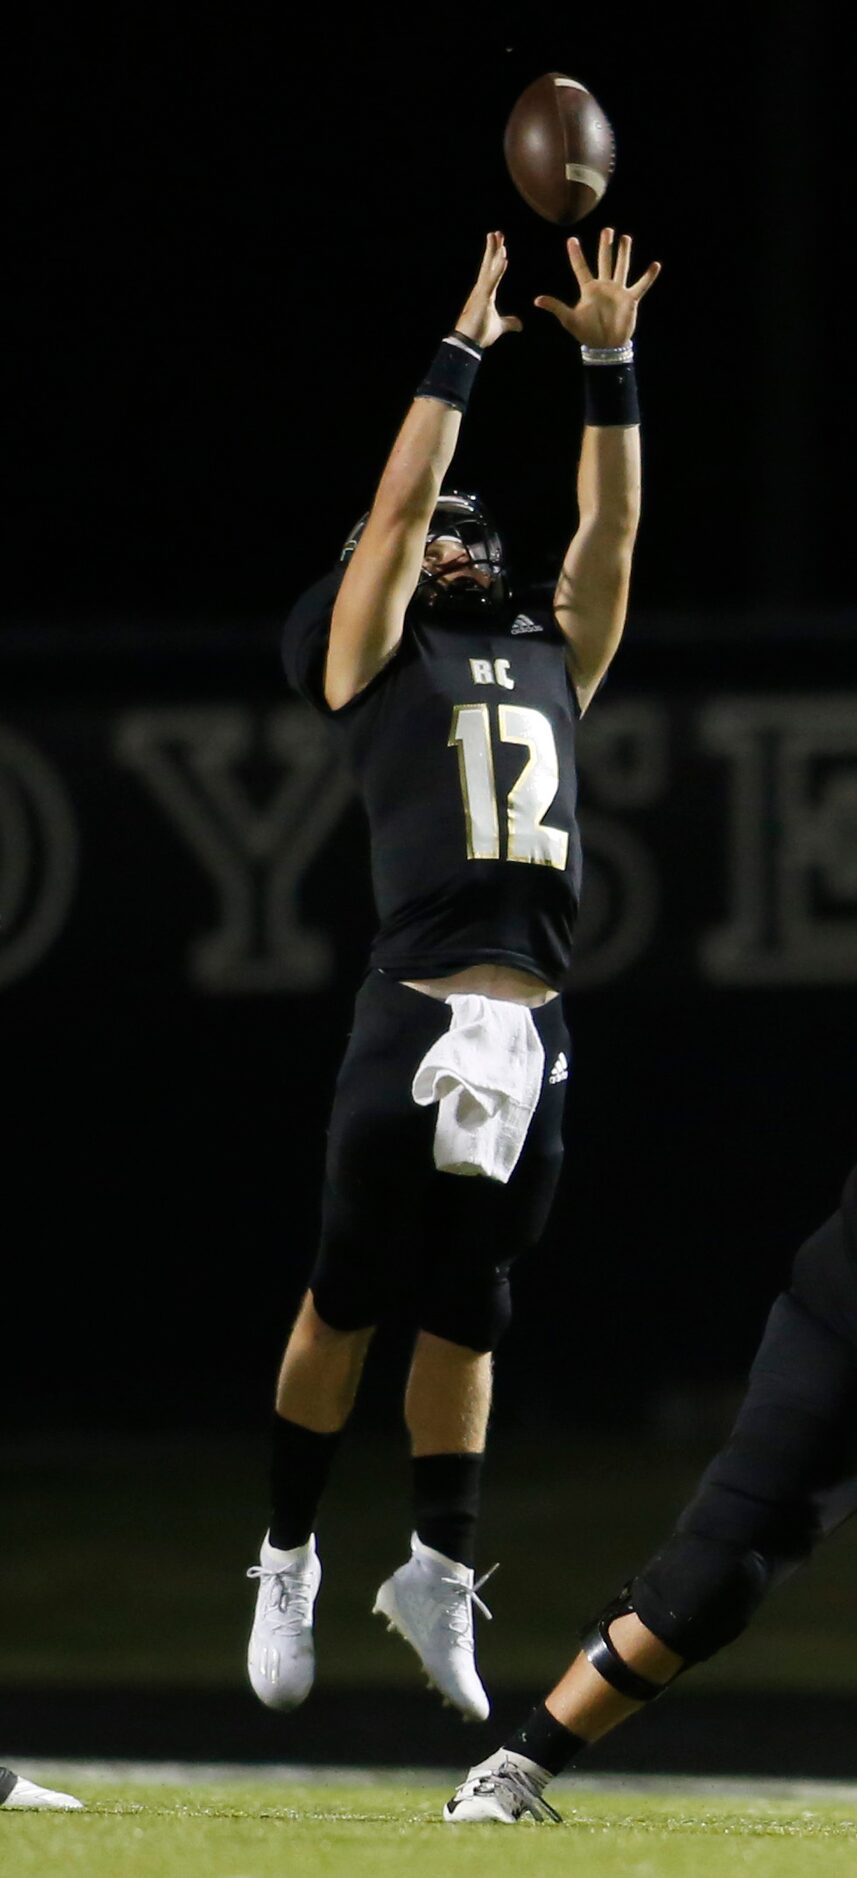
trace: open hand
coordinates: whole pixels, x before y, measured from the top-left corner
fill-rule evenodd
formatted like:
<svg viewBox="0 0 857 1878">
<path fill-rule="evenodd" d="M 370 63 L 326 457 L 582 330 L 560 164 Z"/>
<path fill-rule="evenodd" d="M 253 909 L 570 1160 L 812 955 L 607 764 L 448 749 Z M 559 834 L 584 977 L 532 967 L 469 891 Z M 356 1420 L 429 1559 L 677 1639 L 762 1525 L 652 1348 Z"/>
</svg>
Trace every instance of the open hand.
<svg viewBox="0 0 857 1878">
<path fill-rule="evenodd" d="M 481 347 L 488 347 L 506 332 L 522 331 L 522 322 L 515 316 L 501 316 L 496 307 L 496 293 L 509 262 L 503 234 L 497 230 L 488 234 L 477 280 L 456 323 L 456 330 L 475 341 Z"/>
<path fill-rule="evenodd" d="M 539 308 L 549 311 L 580 344 L 598 348 L 622 346 L 631 338 L 635 329 L 639 303 L 661 273 L 661 264 L 653 261 L 636 282 L 628 285 L 632 241 L 629 235 L 620 235 L 614 252 L 615 230 L 605 227 L 599 235 L 597 276 L 592 275 L 577 237 L 568 240 L 567 249 L 571 266 L 580 289 L 580 298 L 573 308 L 551 296 L 538 296 L 533 303 Z"/>
</svg>

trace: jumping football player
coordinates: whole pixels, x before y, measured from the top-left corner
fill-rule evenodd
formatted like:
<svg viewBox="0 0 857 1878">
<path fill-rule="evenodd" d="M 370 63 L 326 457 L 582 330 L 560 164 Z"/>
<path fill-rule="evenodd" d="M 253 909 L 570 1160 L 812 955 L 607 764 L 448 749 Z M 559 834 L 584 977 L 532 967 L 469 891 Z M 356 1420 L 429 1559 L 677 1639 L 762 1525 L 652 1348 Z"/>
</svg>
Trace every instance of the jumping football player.
<svg viewBox="0 0 857 1878">
<path fill-rule="evenodd" d="M 706 1470 L 665 1544 L 582 1634 L 582 1648 L 557 1686 L 501 1749 L 471 1771 L 443 1809 L 449 1823 L 556 1821 L 560 1817 L 543 1796 L 550 1779 L 569 1767 L 587 1747 L 664 1690 L 681 1671 L 709 1658 L 743 1632 L 767 1592 L 808 1558 L 816 1543 L 857 1510 L 857 1166 L 847 1179 L 838 1210 L 803 1244 L 792 1266 L 789 1287 L 774 1301 L 730 1438 Z"/>
<path fill-rule="evenodd" d="M 267 1706 L 291 1710 L 307 1697 L 315 1670 L 311 1620 L 321 1574 L 314 1533 L 316 1514 L 376 1324 L 393 1309 L 406 1309 L 417 1329 L 404 1406 L 414 1465 L 411 1557 L 379 1588 L 374 1609 L 417 1651 L 430 1682 L 466 1717 L 485 1718 L 490 1705 L 474 1664 L 475 1528 L 492 1384 L 492 1354 L 510 1318 L 509 1265 L 541 1238 L 562 1161 L 562 1118 L 570 1048 L 560 994 L 568 979 L 581 869 L 576 815 L 575 730 L 615 653 L 623 631 L 640 506 L 640 437 L 632 342 L 640 302 L 660 272 L 656 263 L 629 285 L 631 238 L 603 230 L 594 277 L 575 238 L 567 246 L 580 297 L 572 308 L 544 295 L 534 303 L 552 313 L 582 350 L 586 416 L 577 479 L 579 522 L 558 578 L 552 609 L 518 606 L 510 591 L 503 546 L 479 498 L 442 488 L 483 353 L 522 322 L 497 311 L 496 296 L 508 262 L 502 233 L 488 234 L 478 276 L 454 329 L 443 341 L 405 416 L 370 509 L 345 545 L 337 568 L 298 601 L 283 635 L 289 681 L 335 728 L 367 809 L 378 926 L 336 1089 L 328 1138 L 320 1248 L 281 1366 L 274 1419 L 270 1525 L 250 1576 L 260 1581 L 247 1659 L 251 1686 Z"/>
</svg>

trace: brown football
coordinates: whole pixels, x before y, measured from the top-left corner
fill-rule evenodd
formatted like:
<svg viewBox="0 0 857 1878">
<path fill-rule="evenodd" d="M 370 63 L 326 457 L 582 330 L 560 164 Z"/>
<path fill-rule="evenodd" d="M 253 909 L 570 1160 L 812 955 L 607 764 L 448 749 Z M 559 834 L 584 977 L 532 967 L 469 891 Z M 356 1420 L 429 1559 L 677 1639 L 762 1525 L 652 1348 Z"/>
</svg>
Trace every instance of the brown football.
<svg viewBox="0 0 857 1878">
<path fill-rule="evenodd" d="M 615 142 L 611 124 L 593 96 L 582 83 L 561 73 L 549 72 L 530 84 L 518 98 L 509 116 L 504 135 L 504 156 L 512 180 L 527 205 L 552 224 L 573 224 L 580 221 L 598 204 L 609 182 L 615 159 Z"/>
</svg>

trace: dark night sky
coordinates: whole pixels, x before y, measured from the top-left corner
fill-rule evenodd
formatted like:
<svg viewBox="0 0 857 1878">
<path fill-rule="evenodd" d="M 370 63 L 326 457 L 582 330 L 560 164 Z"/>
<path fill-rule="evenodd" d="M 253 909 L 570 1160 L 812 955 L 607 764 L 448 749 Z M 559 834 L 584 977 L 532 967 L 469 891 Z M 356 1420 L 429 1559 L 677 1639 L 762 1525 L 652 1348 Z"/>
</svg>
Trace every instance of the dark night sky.
<svg viewBox="0 0 857 1878">
<path fill-rule="evenodd" d="M 82 11 L 43 6 L 19 22 L 6 126 L 12 187 L 5 242 L 4 419 L 10 475 L 5 505 L 5 611 L 14 616 L 268 617 L 325 563 L 368 498 L 412 388 L 466 295 L 488 226 L 505 228 L 512 260 L 503 302 L 527 317 L 524 338 L 506 343 L 484 372 L 455 471 L 492 499 L 519 559 L 547 570 L 573 523 L 571 480 L 579 414 L 579 367 L 561 333 L 530 307 L 534 293 L 570 287 L 562 232 L 538 220 L 515 195 L 502 161 L 502 131 L 514 97 L 544 69 L 584 77 L 614 122 L 619 160 L 603 212 L 635 236 L 639 264 L 658 255 L 665 274 L 643 312 L 638 349 L 646 419 L 647 510 L 636 563 L 638 608 L 849 603 L 851 495 L 829 471 L 854 425 L 853 373 L 832 367 L 851 342 L 850 268 L 852 28 L 835 28 L 836 9 L 793 4 L 684 9 L 677 29 L 652 9 L 466 8 L 439 22 L 413 9 L 370 10 L 341 21 L 262 6 L 211 12 L 124 5 L 97 28 Z"/>
</svg>

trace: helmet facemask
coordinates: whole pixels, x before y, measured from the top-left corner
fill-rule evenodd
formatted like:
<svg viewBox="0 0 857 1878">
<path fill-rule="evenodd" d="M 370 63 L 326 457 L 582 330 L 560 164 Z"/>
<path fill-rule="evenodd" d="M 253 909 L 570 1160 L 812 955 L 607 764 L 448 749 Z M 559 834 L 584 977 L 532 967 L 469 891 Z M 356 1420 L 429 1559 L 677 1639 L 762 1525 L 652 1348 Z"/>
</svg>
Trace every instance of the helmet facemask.
<svg viewBox="0 0 857 1878">
<path fill-rule="evenodd" d="M 481 618 L 500 612 L 509 596 L 509 587 L 502 542 L 479 497 L 450 490 L 440 495 L 432 515 L 426 539 L 426 549 L 434 542 L 445 541 L 458 544 L 472 569 L 472 577 L 457 569 L 444 577 L 444 568 L 423 565 L 411 605 L 435 615 L 441 613 L 468 619 Z M 340 560 L 347 561 L 359 540 L 368 517 L 364 515 L 353 530 L 343 548 Z"/>
</svg>

